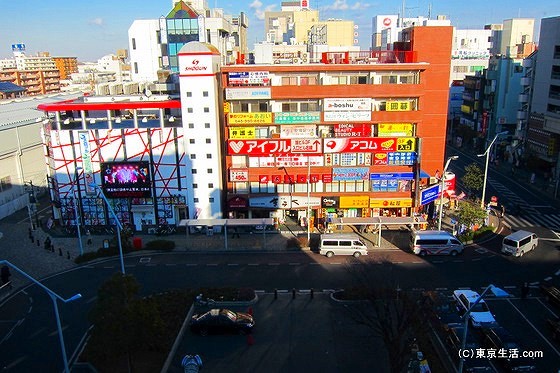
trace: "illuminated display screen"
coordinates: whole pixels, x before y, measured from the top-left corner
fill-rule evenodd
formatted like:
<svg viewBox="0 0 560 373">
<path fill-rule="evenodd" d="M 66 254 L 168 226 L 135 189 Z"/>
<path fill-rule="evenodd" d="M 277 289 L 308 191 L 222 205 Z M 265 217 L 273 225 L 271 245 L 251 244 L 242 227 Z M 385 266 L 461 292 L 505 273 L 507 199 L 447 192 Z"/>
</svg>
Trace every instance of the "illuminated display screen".
<svg viewBox="0 0 560 373">
<path fill-rule="evenodd" d="M 144 161 L 138 162 L 119 162 L 101 163 L 102 186 L 103 191 L 108 198 L 147 197 L 151 197 L 151 183 L 149 169 L 149 163 Z"/>
</svg>

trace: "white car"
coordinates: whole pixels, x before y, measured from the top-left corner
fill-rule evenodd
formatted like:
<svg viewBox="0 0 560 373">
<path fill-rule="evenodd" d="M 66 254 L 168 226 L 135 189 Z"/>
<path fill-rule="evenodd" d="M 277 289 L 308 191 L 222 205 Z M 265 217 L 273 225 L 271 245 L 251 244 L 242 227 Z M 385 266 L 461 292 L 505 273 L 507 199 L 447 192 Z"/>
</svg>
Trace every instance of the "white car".
<svg viewBox="0 0 560 373">
<path fill-rule="evenodd" d="M 477 328 L 482 326 L 486 327 L 498 325 L 493 315 L 490 311 L 485 301 L 482 298 L 477 305 L 472 309 L 469 315 L 472 326 Z M 453 298 L 456 302 L 459 310 L 463 315 L 472 306 L 480 296 L 477 292 L 470 290 L 455 290 L 453 293 Z"/>
</svg>

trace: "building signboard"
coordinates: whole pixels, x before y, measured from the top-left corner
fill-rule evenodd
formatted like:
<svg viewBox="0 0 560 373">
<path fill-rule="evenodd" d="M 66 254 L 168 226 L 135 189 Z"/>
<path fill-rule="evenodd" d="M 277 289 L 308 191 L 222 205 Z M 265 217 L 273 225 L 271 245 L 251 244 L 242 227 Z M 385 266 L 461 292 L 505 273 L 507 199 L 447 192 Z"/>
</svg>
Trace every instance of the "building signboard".
<svg viewBox="0 0 560 373">
<path fill-rule="evenodd" d="M 413 136 L 413 129 L 414 127 L 412 123 L 378 123 L 378 136 L 383 137 L 398 137 L 402 136 L 405 137 L 409 137 Z"/>
<path fill-rule="evenodd" d="M 254 139 L 255 137 L 255 127 L 230 127 L 229 130 L 229 138 L 232 139 Z"/>
<path fill-rule="evenodd" d="M 325 122 L 338 122 L 371 121 L 371 111 L 349 111 L 345 112 L 341 111 L 327 111 L 323 113 L 323 117 Z"/>
<path fill-rule="evenodd" d="M 417 154 L 414 152 L 390 152 L 386 153 L 387 157 L 387 165 L 408 165 L 410 166 L 416 164 Z"/>
<path fill-rule="evenodd" d="M 280 131 L 280 138 L 311 138 L 316 137 L 316 125 L 292 125 L 288 126 L 282 125 Z"/>
<path fill-rule="evenodd" d="M 324 148 L 324 153 L 346 153 L 369 152 L 383 152 L 396 151 L 398 139 L 396 138 L 361 138 L 358 137 L 354 138 L 337 138 L 325 139 Z"/>
<path fill-rule="evenodd" d="M 249 170 L 246 168 L 231 168 L 229 173 L 230 175 L 230 181 L 233 182 L 245 182 L 249 181 Z"/>
<path fill-rule="evenodd" d="M 412 199 L 410 198 L 388 199 L 378 198 L 371 198 L 369 206 L 371 208 L 395 208 L 412 207 Z"/>
<path fill-rule="evenodd" d="M 410 180 L 414 179 L 414 173 L 412 172 L 396 172 L 392 173 L 373 173 L 370 175 L 370 179 L 373 180 L 380 180 L 397 179 L 395 180 L 402 179 L 406 179 Z"/>
<path fill-rule="evenodd" d="M 408 100 L 397 100 L 393 101 L 387 101 L 386 104 L 386 111 L 411 111 L 412 109 L 412 102 Z"/>
<path fill-rule="evenodd" d="M 309 166 L 313 166 L 316 167 L 320 166 L 324 166 L 324 160 L 323 156 L 283 156 L 279 157 L 276 157 L 275 167 L 307 167 L 309 161 Z"/>
<path fill-rule="evenodd" d="M 228 140 L 228 155 L 245 155 L 260 156 L 302 154 L 321 154 L 321 139 L 257 139 L 253 140 Z"/>
<path fill-rule="evenodd" d="M 268 71 L 252 71 L 248 72 L 232 72 L 228 73 L 228 81 L 229 85 L 270 85 L 270 79 Z"/>
<path fill-rule="evenodd" d="M 439 183 L 425 189 L 421 191 L 420 205 L 425 205 L 434 201 L 439 198 L 440 190 L 440 185 Z"/>
<path fill-rule="evenodd" d="M 271 99 L 271 88 L 252 88 L 246 87 L 248 88 L 226 88 L 226 100 L 251 99 Z"/>
<path fill-rule="evenodd" d="M 340 196 L 339 199 L 339 207 L 342 208 L 365 208 L 369 207 L 369 197 L 367 196 Z"/>
<path fill-rule="evenodd" d="M 272 113 L 265 112 L 267 113 L 228 113 L 228 125 L 236 125 L 257 124 L 272 124 Z"/>
<path fill-rule="evenodd" d="M 369 167 L 357 168 L 332 168 L 333 181 L 346 181 L 365 180 L 369 180 Z"/>
<path fill-rule="evenodd" d="M 96 192 L 95 187 L 91 185 L 94 183 L 93 168 L 92 164 L 90 147 L 89 142 L 89 131 L 78 131 L 78 135 L 80 144 L 83 172 L 84 174 L 86 195 L 94 195 Z"/>
<path fill-rule="evenodd" d="M 339 206 L 339 196 L 324 196 L 326 197 L 321 197 L 321 207 L 324 208 L 338 208 Z"/>
<path fill-rule="evenodd" d="M 279 112 L 274 114 L 274 122 L 277 124 L 288 124 L 311 123 L 317 123 L 321 121 L 320 112 Z"/>
<path fill-rule="evenodd" d="M 371 124 L 362 124 L 345 123 L 341 124 L 335 124 L 334 129 L 335 137 L 368 137 L 372 135 Z"/>
<path fill-rule="evenodd" d="M 320 207 L 321 203 L 321 198 L 317 197 L 313 197 L 287 196 L 268 196 L 266 197 L 253 197 L 249 199 L 249 206 L 257 208 L 266 208 L 289 209 L 298 209 L 310 207 Z"/>
<path fill-rule="evenodd" d="M 325 98 L 323 101 L 323 110 L 327 112 L 330 111 L 367 111 L 371 112 L 372 108 L 372 102 L 371 98 Z"/>
</svg>

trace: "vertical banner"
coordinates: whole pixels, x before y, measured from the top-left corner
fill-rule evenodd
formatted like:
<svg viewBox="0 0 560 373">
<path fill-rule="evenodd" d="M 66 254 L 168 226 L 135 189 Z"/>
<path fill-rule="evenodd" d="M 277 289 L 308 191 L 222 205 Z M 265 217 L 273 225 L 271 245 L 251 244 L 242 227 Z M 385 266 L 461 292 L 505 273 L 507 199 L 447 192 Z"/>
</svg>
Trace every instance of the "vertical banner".
<svg viewBox="0 0 560 373">
<path fill-rule="evenodd" d="M 88 131 L 78 131 L 78 134 L 81 152 L 82 160 L 82 164 L 85 182 L 85 190 L 87 195 L 95 195 L 96 192 L 94 187 L 90 185 L 94 182 L 93 172 L 93 168 L 91 160 L 90 148 L 89 141 L 89 135 Z"/>
</svg>

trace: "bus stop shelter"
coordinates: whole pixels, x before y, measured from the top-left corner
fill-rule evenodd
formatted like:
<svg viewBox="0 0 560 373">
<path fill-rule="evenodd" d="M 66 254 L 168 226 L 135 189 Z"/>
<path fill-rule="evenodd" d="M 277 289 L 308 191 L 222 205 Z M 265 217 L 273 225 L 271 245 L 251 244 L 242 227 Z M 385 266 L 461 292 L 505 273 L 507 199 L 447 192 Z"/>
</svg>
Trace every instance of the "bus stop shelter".
<svg viewBox="0 0 560 373">
<path fill-rule="evenodd" d="M 403 226 L 417 228 L 418 226 L 427 224 L 426 219 L 420 216 L 408 217 L 385 217 L 380 216 L 376 217 L 351 217 L 333 218 L 329 224 L 337 226 L 342 226 L 347 225 L 356 226 L 360 232 L 365 232 L 368 226 L 373 226 L 375 231 L 378 232 L 378 241 L 377 246 L 381 246 L 381 237 L 382 229 L 388 229 Z"/>
<path fill-rule="evenodd" d="M 193 231 L 197 231 L 204 228 L 208 236 L 215 235 L 213 234 L 224 231 L 224 249 L 228 250 L 228 228 L 236 229 L 240 227 L 253 227 L 258 231 L 262 230 L 263 249 L 266 245 L 267 226 L 273 226 L 273 218 L 253 218 L 251 219 L 184 219 L 179 222 L 179 226 L 182 226 L 186 227 L 187 239 Z"/>
</svg>

